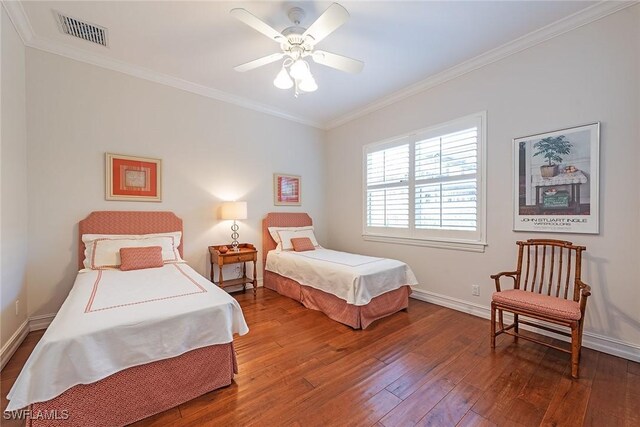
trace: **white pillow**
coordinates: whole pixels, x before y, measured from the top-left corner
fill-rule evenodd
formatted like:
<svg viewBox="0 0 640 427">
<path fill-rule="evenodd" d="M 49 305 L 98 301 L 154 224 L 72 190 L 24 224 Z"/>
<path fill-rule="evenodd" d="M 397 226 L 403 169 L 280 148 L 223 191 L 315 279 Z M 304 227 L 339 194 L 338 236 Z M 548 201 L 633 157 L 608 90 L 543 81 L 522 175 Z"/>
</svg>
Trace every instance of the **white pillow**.
<svg viewBox="0 0 640 427">
<path fill-rule="evenodd" d="M 291 241 L 292 238 L 301 238 L 308 237 L 315 248 L 319 246 L 313 230 L 304 229 L 306 230 L 282 230 L 278 231 L 280 238 L 281 250 L 289 251 L 294 249 Z"/>
<path fill-rule="evenodd" d="M 280 231 L 293 231 L 310 230 L 313 232 L 314 229 L 313 226 L 303 226 L 299 227 L 268 227 L 268 230 L 273 240 L 275 241 L 276 245 L 275 251 L 280 252 L 283 248 L 282 242 L 281 238 L 279 234 Z M 289 250 L 293 249 L 289 241 Z"/>
<path fill-rule="evenodd" d="M 314 230 L 313 226 L 305 226 L 301 227 L 268 227 L 268 230 L 271 236 L 278 246 L 279 245 L 281 244 L 281 239 L 278 233 L 280 231 L 292 231 L 305 230 L 309 230 L 313 231 Z"/>
<path fill-rule="evenodd" d="M 108 268 L 116 268 L 120 266 L 120 248 L 158 246 L 162 247 L 162 255 L 164 263 L 171 262 L 182 262 L 178 249 L 181 238 L 181 232 L 173 232 L 171 233 L 159 233 L 143 235 L 108 235 L 88 234 L 82 235 L 82 240 L 85 245 L 85 257 L 84 264 L 85 268 L 97 269 Z"/>
</svg>

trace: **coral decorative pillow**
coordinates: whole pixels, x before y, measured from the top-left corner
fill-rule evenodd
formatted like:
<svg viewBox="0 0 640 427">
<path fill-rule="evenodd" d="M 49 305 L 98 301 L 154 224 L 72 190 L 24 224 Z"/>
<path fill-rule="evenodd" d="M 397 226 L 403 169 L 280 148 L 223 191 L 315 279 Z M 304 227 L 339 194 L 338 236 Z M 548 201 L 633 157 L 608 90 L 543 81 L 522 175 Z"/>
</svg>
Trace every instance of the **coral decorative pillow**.
<svg viewBox="0 0 640 427">
<path fill-rule="evenodd" d="M 292 238 L 291 241 L 294 251 L 298 252 L 305 251 L 315 250 L 315 247 L 313 243 L 309 237 L 301 237 L 297 238 Z"/>
<path fill-rule="evenodd" d="M 278 234 L 280 238 L 280 249 L 285 251 L 289 250 L 294 250 L 294 249 L 290 241 L 294 238 L 309 238 L 314 246 L 315 247 L 319 246 L 313 230 L 309 229 L 305 230 L 279 230 Z"/>
<path fill-rule="evenodd" d="M 164 264 L 162 254 L 162 246 L 149 246 L 147 247 L 136 247 L 120 248 L 120 254 L 121 262 L 120 269 L 124 271 L 141 269 L 162 267 Z"/>
</svg>

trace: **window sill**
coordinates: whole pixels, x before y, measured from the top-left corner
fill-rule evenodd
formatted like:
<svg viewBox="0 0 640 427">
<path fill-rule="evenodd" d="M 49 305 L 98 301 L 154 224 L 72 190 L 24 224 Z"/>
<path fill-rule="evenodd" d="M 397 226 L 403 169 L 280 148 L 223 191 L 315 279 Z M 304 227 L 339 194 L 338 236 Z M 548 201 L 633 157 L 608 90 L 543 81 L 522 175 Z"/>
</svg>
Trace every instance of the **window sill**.
<svg viewBox="0 0 640 427">
<path fill-rule="evenodd" d="M 410 238 L 385 236 L 379 235 L 363 234 L 362 236 L 365 241 L 372 241 L 376 242 L 400 244 L 405 245 L 418 246 L 465 251 L 483 253 L 488 243 L 482 242 L 448 240 L 418 239 Z"/>
</svg>

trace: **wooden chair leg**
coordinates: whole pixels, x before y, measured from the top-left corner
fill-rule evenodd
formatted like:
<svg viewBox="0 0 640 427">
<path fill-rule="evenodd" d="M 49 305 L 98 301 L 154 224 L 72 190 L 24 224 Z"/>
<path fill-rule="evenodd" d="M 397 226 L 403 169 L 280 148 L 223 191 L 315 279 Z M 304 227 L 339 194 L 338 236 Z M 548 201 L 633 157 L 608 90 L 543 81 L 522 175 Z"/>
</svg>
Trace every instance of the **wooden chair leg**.
<svg viewBox="0 0 640 427">
<path fill-rule="evenodd" d="M 581 356 L 582 342 L 583 335 L 583 331 L 584 321 L 582 318 L 579 324 L 579 339 L 578 358 L 582 357 Z"/>
<path fill-rule="evenodd" d="M 495 350 L 496 336 L 496 319 L 495 312 L 496 310 L 492 301 L 491 306 L 491 348 Z"/>
<path fill-rule="evenodd" d="M 504 328 L 503 310 L 499 309 L 501 310 L 498 310 L 499 316 L 499 326 L 501 331 L 503 331 L 505 327 Z"/>
<path fill-rule="evenodd" d="M 518 338 L 517 334 L 519 333 L 518 316 L 518 314 L 514 314 L 514 332 L 516 335 L 514 338 L 514 342 L 518 342 Z"/>
<path fill-rule="evenodd" d="M 575 324 L 571 326 L 571 374 L 574 379 L 578 379 L 579 375 L 579 365 L 580 347 L 579 324 Z"/>
</svg>

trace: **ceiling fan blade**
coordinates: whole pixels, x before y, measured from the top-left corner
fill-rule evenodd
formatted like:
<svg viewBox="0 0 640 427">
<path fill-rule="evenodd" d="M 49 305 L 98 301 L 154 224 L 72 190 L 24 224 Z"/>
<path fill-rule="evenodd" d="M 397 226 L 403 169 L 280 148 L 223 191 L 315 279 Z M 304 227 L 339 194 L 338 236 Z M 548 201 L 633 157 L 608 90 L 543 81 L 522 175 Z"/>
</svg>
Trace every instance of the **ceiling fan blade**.
<svg viewBox="0 0 640 427">
<path fill-rule="evenodd" d="M 365 64 L 361 61 L 325 51 L 318 50 L 313 52 L 312 57 L 316 63 L 347 72 L 355 74 L 361 72 Z"/>
<path fill-rule="evenodd" d="M 265 35 L 271 39 L 279 43 L 285 42 L 288 40 L 282 34 L 246 10 L 241 8 L 236 8 L 229 11 L 232 16 L 248 25 L 257 31 Z"/>
<path fill-rule="evenodd" d="M 245 63 L 234 67 L 235 70 L 241 72 L 245 72 L 268 64 L 276 61 L 284 57 L 286 55 L 283 53 L 276 53 Z"/>
<path fill-rule="evenodd" d="M 310 36 L 313 40 L 314 45 L 318 43 L 335 30 L 347 21 L 350 15 L 344 7 L 336 3 L 333 3 L 303 34 L 303 38 Z"/>
</svg>

